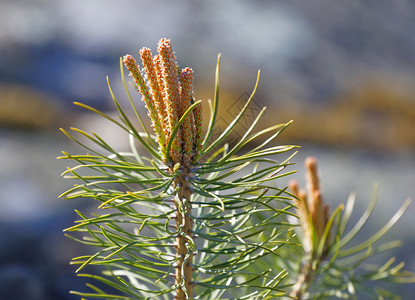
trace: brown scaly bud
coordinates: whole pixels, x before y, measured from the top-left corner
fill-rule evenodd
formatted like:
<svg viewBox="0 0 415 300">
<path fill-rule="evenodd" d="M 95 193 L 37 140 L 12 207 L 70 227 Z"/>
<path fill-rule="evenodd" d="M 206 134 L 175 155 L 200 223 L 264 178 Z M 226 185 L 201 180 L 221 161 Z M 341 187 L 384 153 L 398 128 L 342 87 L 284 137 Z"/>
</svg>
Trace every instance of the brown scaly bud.
<svg viewBox="0 0 415 300">
<path fill-rule="evenodd" d="M 202 116 L 203 106 L 202 108 L 202 103 L 199 103 L 195 108 L 193 112 L 194 116 L 195 124 L 196 135 L 194 141 L 195 139 L 194 149 L 193 162 L 196 163 L 200 155 L 202 150 L 203 134 L 203 129 L 202 125 L 203 121 Z"/>
<path fill-rule="evenodd" d="M 184 164 L 188 165 L 190 163 L 193 152 L 194 136 L 194 119 L 193 112 L 191 112 L 184 121 L 182 125 L 183 149 L 184 151 L 183 156 L 183 160 Z M 180 113 L 183 114 L 191 105 L 192 91 L 193 73 L 192 69 L 187 67 L 181 71 L 181 85 L 180 96 L 182 112 Z"/>
<path fill-rule="evenodd" d="M 309 204 L 310 209 L 310 213 L 312 217 L 315 229 L 319 237 L 323 234 L 325 226 L 326 221 L 324 216 L 324 212 L 321 194 L 319 178 L 317 171 L 317 160 L 313 157 L 308 157 L 305 162 L 305 164 L 307 171 L 307 179 L 308 191 L 310 206 Z"/>
<path fill-rule="evenodd" d="M 307 170 L 307 182 L 309 190 L 309 193 L 312 192 L 320 190 L 319 178 L 317 172 L 317 162 L 316 158 L 312 157 L 307 157 L 305 161 L 305 165 Z"/>
<path fill-rule="evenodd" d="M 166 127 L 165 120 L 167 116 L 163 96 L 163 91 L 161 86 L 163 82 L 159 80 L 157 75 L 156 66 L 153 60 L 150 49 L 145 47 L 140 50 L 140 54 L 143 64 L 148 84 L 150 88 L 150 92 L 153 97 L 156 110 L 159 117 L 162 129 L 165 136 L 168 136 L 168 131 Z"/>
<path fill-rule="evenodd" d="M 307 157 L 305 164 L 307 171 L 307 194 L 304 190 L 300 190 L 296 182 L 290 183 L 289 187 L 296 198 L 297 212 L 304 237 L 303 244 L 305 251 L 310 253 L 315 250 L 322 237 L 329 218 L 329 206 L 323 204 L 320 187 L 320 183 L 317 170 L 317 160 L 312 157 Z M 328 245 L 328 241 L 326 240 L 325 249 Z M 313 240 L 313 236 L 315 236 L 316 240 Z"/>
<path fill-rule="evenodd" d="M 145 103 L 149 112 L 149 115 L 152 121 L 152 123 L 160 145 L 165 145 L 165 139 L 161 124 L 160 119 L 155 106 L 154 101 L 147 87 L 139 69 L 135 59 L 130 55 L 124 55 L 123 60 L 124 64 L 129 71 L 134 80 L 138 86 L 143 98 L 142 99 Z"/>
<path fill-rule="evenodd" d="M 165 39 L 161 39 L 158 45 L 158 50 L 161 58 L 162 68 L 162 74 L 164 81 L 164 90 L 168 114 L 169 123 L 172 130 L 177 123 L 180 117 L 180 97 L 178 76 L 177 67 L 170 40 Z M 179 129 L 173 141 L 170 155 L 173 163 L 181 162 L 181 133 Z"/>
<path fill-rule="evenodd" d="M 303 235 L 303 239 L 302 243 L 304 248 L 306 252 L 311 252 L 312 248 L 312 230 L 313 226 L 310 222 L 313 220 L 310 217 L 308 205 L 307 200 L 307 196 L 304 190 L 299 189 L 297 182 L 294 180 L 289 183 L 289 187 L 292 192 L 296 198 L 295 197 L 295 201 L 297 208 L 297 214 L 299 218 L 300 225 L 302 229 Z"/>
</svg>

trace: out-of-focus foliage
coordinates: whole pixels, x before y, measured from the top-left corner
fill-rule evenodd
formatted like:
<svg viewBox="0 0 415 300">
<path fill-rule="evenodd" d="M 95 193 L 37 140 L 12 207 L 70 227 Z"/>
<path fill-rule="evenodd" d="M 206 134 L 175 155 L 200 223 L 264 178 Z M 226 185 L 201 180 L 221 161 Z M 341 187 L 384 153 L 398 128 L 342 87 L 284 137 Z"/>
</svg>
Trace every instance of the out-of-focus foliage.
<svg viewBox="0 0 415 300">
<path fill-rule="evenodd" d="M 0 85 L 0 126 L 11 128 L 34 129 L 47 129 L 57 124 L 57 120 L 62 120 L 62 109 L 58 102 L 45 94 L 35 90 L 26 86 L 12 85 L 2 84 L 4 85 Z"/>
<path fill-rule="evenodd" d="M 415 103 L 408 92 L 394 89 L 390 82 L 378 80 L 371 83 L 364 83 L 361 87 L 338 96 L 338 98 L 327 104 L 313 106 L 306 103 L 302 106 L 288 105 L 285 110 L 275 111 L 279 118 L 295 118 L 295 123 L 291 130 L 283 137 L 291 140 L 311 142 L 320 144 L 351 147 L 357 147 L 378 151 L 395 151 L 403 149 L 415 149 L 415 135 L 413 131 L 415 127 Z"/>
</svg>

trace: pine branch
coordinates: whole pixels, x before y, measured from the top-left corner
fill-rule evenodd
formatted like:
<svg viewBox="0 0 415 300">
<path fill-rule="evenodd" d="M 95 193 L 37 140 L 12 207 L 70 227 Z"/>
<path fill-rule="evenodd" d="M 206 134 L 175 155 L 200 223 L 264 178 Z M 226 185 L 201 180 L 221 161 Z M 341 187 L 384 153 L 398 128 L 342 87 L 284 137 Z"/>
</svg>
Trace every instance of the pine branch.
<svg viewBox="0 0 415 300">
<path fill-rule="evenodd" d="M 118 152 L 98 135 L 73 128 L 74 133 L 63 130 L 64 134 L 93 154 L 75 155 L 66 153 L 60 158 L 75 161 L 77 165 L 66 170 L 63 176 L 79 181 L 76 185 L 61 195 L 67 199 L 92 198 L 99 202 L 98 210 L 110 210 L 110 213 L 99 213 L 88 217 L 79 212 L 81 219 L 65 231 L 71 239 L 97 248 L 97 253 L 74 258 L 72 263 L 79 265 L 78 271 L 82 271 L 93 265 L 106 267 L 102 275 L 82 275 L 101 282 L 120 292 L 120 298 L 131 299 L 191 299 L 219 299 L 226 296 L 242 299 L 268 299 L 285 294 L 280 287 L 286 275 L 283 270 L 266 268 L 258 272 L 251 270 L 254 264 L 271 255 L 276 255 L 281 245 L 290 243 L 281 236 L 290 228 L 280 218 L 289 211 L 287 207 L 279 209 L 277 204 L 286 201 L 280 189 L 270 186 L 270 182 L 290 173 L 281 172 L 291 164 L 287 161 L 279 162 L 266 157 L 291 151 L 296 146 L 275 146 L 266 148 L 289 124 L 280 124 L 255 133 L 254 129 L 264 112 L 264 108 L 236 145 L 231 149 L 224 143 L 226 138 L 242 119 L 252 99 L 258 84 L 258 79 L 252 94 L 242 110 L 219 137 L 213 136 L 219 100 L 219 64 L 216 70 L 214 102 L 206 134 L 203 128 L 202 100 L 195 101 L 193 93 L 193 72 L 189 67 L 179 71 L 170 40 L 161 39 L 158 46 L 158 55 L 152 56 L 150 49 L 142 47 L 140 54 L 143 65 L 143 71 L 131 55 L 124 56 L 123 61 L 146 105 L 154 134 L 144 124 L 126 85 L 123 70 L 121 74 L 126 92 L 135 115 L 144 132 L 139 131 L 108 85 L 115 105 L 121 118 L 117 120 L 89 106 L 79 105 L 107 119 L 127 132 L 132 152 Z M 84 297 L 109 299 L 118 297 L 88 284 L 90 291 L 85 293 L 73 292 Z M 253 149 L 237 154 L 249 143 L 266 135 L 267 139 Z M 151 157 L 142 156 L 135 147 L 139 142 Z M 99 151 L 78 139 L 79 135 L 98 146 Z M 261 221 L 254 225 L 249 222 L 256 219 Z M 277 191 L 278 195 L 268 195 L 271 191 Z M 76 233 L 83 234 L 83 239 L 78 238 Z M 258 169 L 258 162 L 265 167 Z"/>
</svg>

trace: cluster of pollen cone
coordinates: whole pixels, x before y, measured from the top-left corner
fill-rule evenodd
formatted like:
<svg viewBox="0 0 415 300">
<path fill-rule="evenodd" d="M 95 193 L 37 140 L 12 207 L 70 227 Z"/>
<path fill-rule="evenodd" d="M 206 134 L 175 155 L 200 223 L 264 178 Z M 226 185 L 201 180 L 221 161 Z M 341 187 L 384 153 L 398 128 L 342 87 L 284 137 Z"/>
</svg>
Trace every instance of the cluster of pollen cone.
<svg viewBox="0 0 415 300">
<path fill-rule="evenodd" d="M 161 152 L 165 163 L 170 162 L 174 165 L 178 163 L 185 166 L 189 166 L 197 161 L 201 151 L 202 143 L 202 107 L 200 102 L 186 117 L 179 128 L 176 131 L 175 128 L 184 114 L 193 103 L 193 91 L 192 87 L 193 77 L 193 72 L 191 68 L 186 67 L 180 71 L 173 52 L 170 40 L 166 39 L 161 39 L 158 44 L 158 54 L 153 57 L 151 53 L 150 49 L 144 47 L 140 50 L 140 54 L 143 66 L 143 70 L 141 70 L 136 61 L 131 55 L 124 55 L 123 60 L 124 64 L 129 71 L 134 81 L 137 85 L 148 110 Z M 172 140 L 170 149 L 168 152 L 168 145 L 171 138 Z M 176 132 L 173 137 L 174 130 Z"/>
</svg>

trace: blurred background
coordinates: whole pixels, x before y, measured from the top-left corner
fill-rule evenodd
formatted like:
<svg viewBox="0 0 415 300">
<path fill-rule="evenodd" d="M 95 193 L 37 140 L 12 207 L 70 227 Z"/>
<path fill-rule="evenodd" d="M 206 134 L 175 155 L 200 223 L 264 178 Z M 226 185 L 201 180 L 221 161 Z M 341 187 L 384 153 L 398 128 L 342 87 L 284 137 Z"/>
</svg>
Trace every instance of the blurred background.
<svg viewBox="0 0 415 300">
<path fill-rule="evenodd" d="M 367 230 L 372 232 L 388 221 L 407 197 L 415 198 L 415 34 L 415 2 L 408 0 L 331 1 L 327 0 L 253 1 L 233 0 L 223 1 L 59 0 L 0 0 L 0 300 L 78 299 L 68 294 L 69 289 L 83 289 L 83 281 L 74 275 L 75 268 L 68 263 L 71 258 L 85 253 L 81 246 L 64 237 L 62 230 L 72 224 L 76 217 L 74 210 L 94 205 L 91 201 L 65 201 L 56 197 L 73 184 L 59 177 L 67 162 L 54 159 L 64 150 L 70 153 L 85 153 L 57 129 L 73 126 L 98 133 L 122 149 L 128 142 L 109 123 L 73 105 L 72 101 L 78 101 L 110 113 L 114 110 L 105 80 L 108 75 L 120 102 L 127 104 L 119 73 L 119 57 L 128 53 L 138 57 L 138 49 L 146 45 L 155 52 L 159 38 L 171 38 L 180 66 L 194 68 L 196 99 L 213 99 L 214 73 L 218 53 L 222 53 L 221 70 L 221 123 L 226 124 L 254 86 L 257 70 L 261 68 L 261 80 L 251 113 L 256 109 L 267 105 L 263 126 L 295 120 L 281 137 L 279 143 L 299 144 L 303 147 L 293 160 L 299 172 L 294 176 L 304 183 L 303 161 L 308 154 L 317 157 L 323 182 L 324 197 L 333 207 L 345 201 L 352 191 L 357 193 L 356 218 L 361 215 L 372 195 L 375 181 L 379 184 L 378 206 Z M 386 238 L 402 238 L 403 247 L 389 254 L 406 261 L 408 270 L 415 271 L 414 203 Z M 401 286 L 397 290 L 403 299 L 412 299 L 415 289 L 412 284 Z"/>
</svg>

